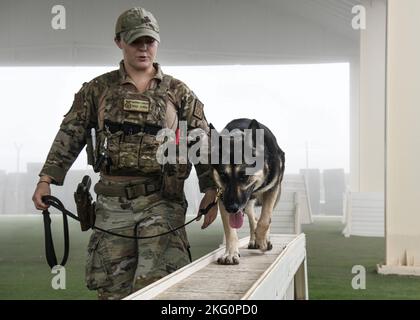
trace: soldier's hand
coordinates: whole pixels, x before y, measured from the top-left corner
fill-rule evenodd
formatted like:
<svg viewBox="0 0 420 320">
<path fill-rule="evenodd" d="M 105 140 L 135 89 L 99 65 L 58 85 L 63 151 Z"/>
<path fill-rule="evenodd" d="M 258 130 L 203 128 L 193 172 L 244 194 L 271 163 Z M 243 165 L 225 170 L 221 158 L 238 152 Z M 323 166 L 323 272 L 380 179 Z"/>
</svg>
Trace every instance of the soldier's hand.
<svg viewBox="0 0 420 320">
<path fill-rule="evenodd" d="M 32 200 L 34 203 L 36 209 L 40 210 L 44 210 L 50 207 L 46 204 L 42 201 L 42 196 L 49 195 L 51 194 L 50 186 L 49 183 L 42 182 L 37 184 L 35 191 L 33 195 Z"/>
<path fill-rule="evenodd" d="M 208 205 L 214 202 L 216 197 L 217 193 L 216 189 L 211 189 L 207 190 L 202 200 L 201 201 L 199 208 L 201 209 L 205 209 Z M 206 228 L 216 219 L 218 211 L 218 206 L 216 203 L 209 211 L 205 216 L 204 214 L 204 221 L 202 225 L 201 229 L 205 229 Z M 201 220 L 201 216 L 197 217 L 197 221 Z"/>
</svg>

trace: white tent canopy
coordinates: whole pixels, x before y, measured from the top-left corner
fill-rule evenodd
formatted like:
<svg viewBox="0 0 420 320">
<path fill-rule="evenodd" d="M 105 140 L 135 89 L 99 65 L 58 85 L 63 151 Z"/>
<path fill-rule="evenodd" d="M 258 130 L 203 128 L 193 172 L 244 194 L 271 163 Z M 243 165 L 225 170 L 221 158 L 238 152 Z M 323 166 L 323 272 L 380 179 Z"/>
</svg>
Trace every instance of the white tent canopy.
<svg viewBox="0 0 420 320">
<path fill-rule="evenodd" d="M 0 6 L 0 65 L 7 66 L 38 65 L 115 65 L 120 58 L 121 54 L 113 42 L 115 21 L 121 12 L 131 7 L 140 5 L 151 11 L 159 21 L 162 39 L 158 58 L 161 63 L 167 65 L 257 64 L 337 62 L 349 61 L 359 55 L 359 30 L 352 29 L 351 22 L 353 18 L 352 7 L 361 3 L 355 0 L 268 0 L 263 2 L 247 0 L 232 0 L 226 1 L 204 0 L 200 1 L 188 0 L 167 1 L 159 0 L 132 1 L 126 0 L 117 1 L 105 0 L 64 0 L 59 3 L 65 7 L 65 30 L 54 30 L 51 23 L 56 13 L 52 13 L 52 9 L 58 2 L 50 0 L 35 1 L 25 0 L 2 0 Z"/>
</svg>

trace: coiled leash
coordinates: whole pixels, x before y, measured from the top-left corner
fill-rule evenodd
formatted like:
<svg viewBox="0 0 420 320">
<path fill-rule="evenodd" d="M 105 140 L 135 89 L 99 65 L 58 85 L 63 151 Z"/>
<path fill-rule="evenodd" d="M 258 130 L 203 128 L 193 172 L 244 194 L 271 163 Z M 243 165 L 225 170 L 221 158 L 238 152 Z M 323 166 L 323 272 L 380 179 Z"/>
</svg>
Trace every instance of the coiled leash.
<svg viewBox="0 0 420 320">
<path fill-rule="evenodd" d="M 42 200 L 45 204 L 50 205 L 61 211 L 63 218 L 64 244 L 64 253 L 60 265 L 64 266 L 67 261 L 69 254 L 70 241 L 69 238 L 69 232 L 67 216 L 68 216 L 80 222 L 80 218 L 66 209 L 61 201 L 57 198 L 50 195 L 42 196 Z M 199 210 L 199 215 L 186 223 L 178 227 L 163 233 L 155 235 L 142 237 L 124 235 L 100 228 L 93 225 L 91 228 L 107 233 L 114 236 L 131 239 L 148 239 L 163 236 L 174 232 L 188 225 L 203 215 L 205 215 L 209 212 L 211 208 L 215 206 L 221 194 L 221 190 L 218 190 L 214 201 L 205 208 Z M 47 209 L 42 211 L 43 215 L 45 239 L 45 248 L 47 263 L 52 268 L 57 265 L 57 260 L 52 236 L 50 212 Z"/>
</svg>

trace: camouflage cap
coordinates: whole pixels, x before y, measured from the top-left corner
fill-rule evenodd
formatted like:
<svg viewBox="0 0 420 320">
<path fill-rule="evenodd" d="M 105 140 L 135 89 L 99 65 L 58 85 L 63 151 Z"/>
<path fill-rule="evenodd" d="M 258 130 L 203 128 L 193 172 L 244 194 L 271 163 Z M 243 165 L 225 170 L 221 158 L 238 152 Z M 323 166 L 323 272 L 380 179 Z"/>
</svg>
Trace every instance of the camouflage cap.
<svg viewBox="0 0 420 320">
<path fill-rule="evenodd" d="M 143 36 L 147 36 L 151 37 L 160 42 L 159 29 L 158 23 L 153 14 L 144 9 L 140 7 L 135 7 L 124 12 L 119 16 L 116 23 L 115 32 L 116 35 L 120 33 L 125 42 L 129 44 L 136 40 L 138 38 Z"/>
</svg>

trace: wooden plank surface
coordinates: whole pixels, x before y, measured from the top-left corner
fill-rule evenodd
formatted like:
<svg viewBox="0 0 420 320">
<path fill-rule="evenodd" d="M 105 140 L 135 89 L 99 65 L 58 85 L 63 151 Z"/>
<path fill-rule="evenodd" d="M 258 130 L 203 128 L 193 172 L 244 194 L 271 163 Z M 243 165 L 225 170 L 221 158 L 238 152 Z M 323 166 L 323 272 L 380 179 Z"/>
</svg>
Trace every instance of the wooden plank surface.
<svg viewBox="0 0 420 320">
<path fill-rule="evenodd" d="M 185 279 L 174 285 L 155 297 L 155 299 L 175 300 L 180 299 L 208 299 L 211 297 L 218 300 L 231 299 L 241 299 L 242 297 L 271 265 L 283 250 L 288 241 L 276 241 L 273 245 L 273 249 L 265 254 L 258 250 L 251 250 L 244 247 L 240 249 L 241 259 L 239 265 L 220 265 L 214 262 L 199 270 Z"/>
<path fill-rule="evenodd" d="M 304 245 L 305 239 L 303 235 L 272 234 L 271 239 L 273 250 L 264 253 L 258 250 L 246 249 L 250 237 L 240 239 L 240 247 L 241 259 L 239 265 L 217 265 L 217 258 L 222 256 L 225 250 L 224 246 L 190 264 L 126 298 L 135 300 L 150 299 L 181 300 L 197 300 L 204 299 L 221 300 L 232 299 L 237 300 L 246 298 L 251 296 L 255 290 L 255 284 L 264 280 L 273 268 L 273 264 L 278 264 L 280 258 L 288 261 L 289 266 L 281 276 L 282 290 L 289 287 L 294 273 L 290 274 L 292 270 L 297 269 L 296 263 L 302 263 L 301 255 L 305 255 Z M 303 243 L 303 249 L 295 252 L 293 248 L 299 243 Z"/>
</svg>

